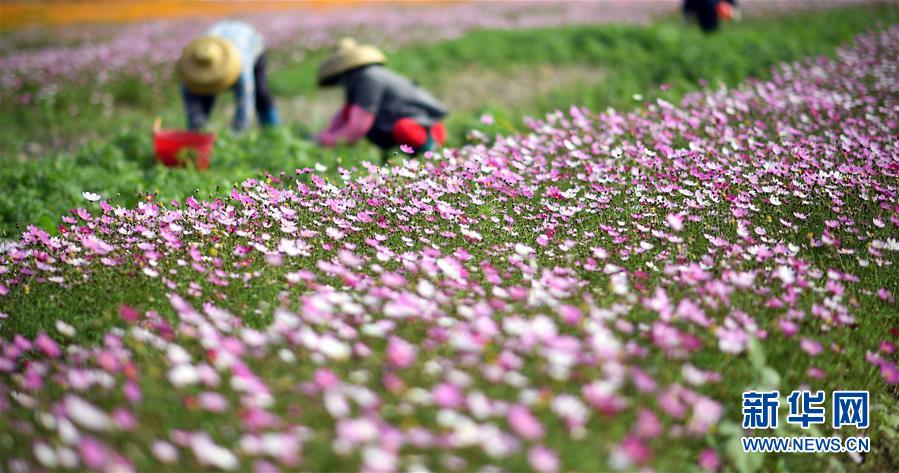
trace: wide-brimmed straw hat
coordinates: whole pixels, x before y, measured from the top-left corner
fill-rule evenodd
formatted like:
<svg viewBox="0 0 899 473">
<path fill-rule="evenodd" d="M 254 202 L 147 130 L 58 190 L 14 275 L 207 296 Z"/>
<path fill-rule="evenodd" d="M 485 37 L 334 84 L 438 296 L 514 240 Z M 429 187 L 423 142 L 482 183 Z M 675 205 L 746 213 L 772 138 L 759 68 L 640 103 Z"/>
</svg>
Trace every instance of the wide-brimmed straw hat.
<svg viewBox="0 0 899 473">
<path fill-rule="evenodd" d="M 232 43 L 220 37 L 212 36 L 201 36 L 193 40 L 183 49 L 182 54 L 177 66 L 179 76 L 188 90 L 194 93 L 204 95 L 212 95 L 225 91 L 235 83 L 239 77 L 241 66 L 241 59 L 239 51 Z"/>
<path fill-rule="evenodd" d="M 386 56 L 376 47 L 369 45 L 360 45 L 354 40 L 350 38 L 344 38 L 338 44 L 336 49 L 324 60 L 319 69 L 318 76 L 318 81 L 320 86 L 329 86 L 335 84 L 339 76 L 343 73 L 362 66 L 374 64 L 382 64 L 386 62 Z"/>
</svg>

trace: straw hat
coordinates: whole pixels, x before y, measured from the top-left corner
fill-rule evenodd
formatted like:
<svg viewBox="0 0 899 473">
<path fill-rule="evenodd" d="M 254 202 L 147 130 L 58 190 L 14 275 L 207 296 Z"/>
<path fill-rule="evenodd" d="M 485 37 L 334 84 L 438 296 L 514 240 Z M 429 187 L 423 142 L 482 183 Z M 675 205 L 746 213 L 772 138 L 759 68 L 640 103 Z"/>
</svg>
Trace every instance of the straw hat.
<svg viewBox="0 0 899 473">
<path fill-rule="evenodd" d="M 177 66 L 178 74 L 188 90 L 194 93 L 204 95 L 212 95 L 225 91 L 236 82 L 240 74 L 241 62 L 240 53 L 232 43 L 222 38 L 214 36 L 201 36 L 193 40 L 183 49 L 182 54 Z"/>
<path fill-rule="evenodd" d="M 373 64 L 382 64 L 386 62 L 386 57 L 380 50 L 373 46 L 369 45 L 358 45 L 355 40 L 349 38 L 344 38 L 339 42 L 337 47 L 331 55 L 326 58 L 319 68 L 318 77 L 319 86 L 327 86 L 334 85 L 338 77 L 343 73 L 362 66 Z"/>
</svg>

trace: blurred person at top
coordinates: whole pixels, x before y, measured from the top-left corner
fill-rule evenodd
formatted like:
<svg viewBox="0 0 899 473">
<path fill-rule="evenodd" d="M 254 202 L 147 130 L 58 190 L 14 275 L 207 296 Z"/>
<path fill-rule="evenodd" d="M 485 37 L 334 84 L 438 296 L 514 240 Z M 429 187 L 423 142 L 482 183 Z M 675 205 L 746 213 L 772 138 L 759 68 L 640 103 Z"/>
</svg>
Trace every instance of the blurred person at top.
<svg viewBox="0 0 899 473">
<path fill-rule="evenodd" d="M 704 32 L 709 33 L 717 30 L 721 21 L 729 21 L 739 19 L 740 12 L 737 6 L 737 0 L 685 0 L 683 6 L 683 13 L 688 20 L 695 18 Z"/>
<path fill-rule="evenodd" d="M 235 99 L 235 112 L 231 126 L 236 131 L 242 131 L 249 127 L 252 117 L 252 110 L 256 112 L 261 126 L 273 126 L 280 122 L 267 82 L 267 65 L 263 38 L 251 25 L 237 21 L 224 21 L 214 25 L 203 35 L 192 40 L 183 50 L 176 69 L 182 84 L 182 92 L 189 131 L 202 130 L 207 124 L 218 94 L 231 90 Z"/>
<path fill-rule="evenodd" d="M 322 146 L 331 147 L 343 144 L 352 144 L 365 137 L 385 152 L 394 147 L 411 147 L 415 154 L 432 150 L 445 143 L 446 133 L 441 121 L 447 114 L 446 108 L 429 93 L 410 80 L 384 67 L 386 58 L 381 51 L 371 45 L 360 45 L 350 38 L 342 39 L 333 53 L 321 64 L 318 74 L 318 84 L 323 87 L 338 85 L 345 90 L 345 105 L 334 116 L 328 128 L 319 134 L 317 140 Z"/>
</svg>

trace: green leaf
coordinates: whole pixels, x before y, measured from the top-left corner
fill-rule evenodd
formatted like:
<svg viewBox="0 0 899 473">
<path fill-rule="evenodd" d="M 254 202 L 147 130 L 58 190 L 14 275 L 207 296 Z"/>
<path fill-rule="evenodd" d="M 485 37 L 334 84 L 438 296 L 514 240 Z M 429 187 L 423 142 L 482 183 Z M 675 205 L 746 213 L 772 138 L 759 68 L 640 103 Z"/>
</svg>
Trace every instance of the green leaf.
<svg viewBox="0 0 899 473">
<path fill-rule="evenodd" d="M 739 436 L 734 436 L 727 441 L 726 452 L 732 463 L 740 473 L 753 473 L 760 470 L 765 457 L 763 453 L 748 453 L 743 451 L 741 440 Z"/>
<path fill-rule="evenodd" d="M 756 338 L 752 338 L 749 342 L 747 351 L 748 357 L 753 367 L 758 371 L 762 370 L 766 366 L 766 362 L 764 350 L 762 346 Z"/>
</svg>

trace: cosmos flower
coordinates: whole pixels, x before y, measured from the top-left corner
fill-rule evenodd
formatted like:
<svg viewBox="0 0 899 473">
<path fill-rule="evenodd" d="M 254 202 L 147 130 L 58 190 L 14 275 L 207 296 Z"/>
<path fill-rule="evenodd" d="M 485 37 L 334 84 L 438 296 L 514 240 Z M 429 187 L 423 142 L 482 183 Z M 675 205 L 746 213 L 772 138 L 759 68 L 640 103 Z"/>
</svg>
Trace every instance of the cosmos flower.
<svg viewBox="0 0 899 473">
<path fill-rule="evenodd" d="M 709 472 L 734 467 L 717 449 L 724 435 L 716 427 L 733 408 L 724 388 L 758 382 L 754 373 L 726 367 L 760 360 L 781 371 L 787 362 L 809 368 L 789 373 L 798 383 L 830 385 L 839 377 L 829 364 L 870 363 L 881 375 L 870 380 L 872 391 L 899 382 L 894 332 L 870 341 L 847 335 L 873 322 L 863 307 L 886 307 L 896 297 L 883 283 L 894 266 L 897 185 L 892 118 L 899 27 L 859 37 L 834 57 L 782 65 L 765 81 L 688 95 L 679 105 L 646 99 L 638 112 L 570 110 L 527 121 L 528 132 L 434 153 L 429 159 L 347 176 L 333 183 L 307 169 L 266 180 L 251 179 L 216 197 L 172 203 L 144 202 L 132 209 L 104 203 L 65 216 L 56 235 L 29 225 L 18 240 L 0 243 L 0 296 L 4 303 L 0 321 L 7 330 L 0 338 L 0 411 L 19 431 L 26 453 L 0 461 L 4 470 L 258 469 L 292 471 L 321 467 L 314 459 L 376 471 L 413 468 L 474 470 L 489 464 L 547 471 L 583 469 L 583 463 L 552 450 L 559 445 L 610 452 L 603 467 L 627 470 L 658 468 L 664 449 L 679 449 Z M 102 293 L 76 311 L 55 313 L 52 295 L 120 285 L 145 289 L 149 297 Z M 47 308 L 45 316 L 23 322 L 14 308 L 29 304 Z M 794 347 L 788 361 L 770 354 Z M 171 418 L 154 415 L 162 403 Z"/>
</svg>

